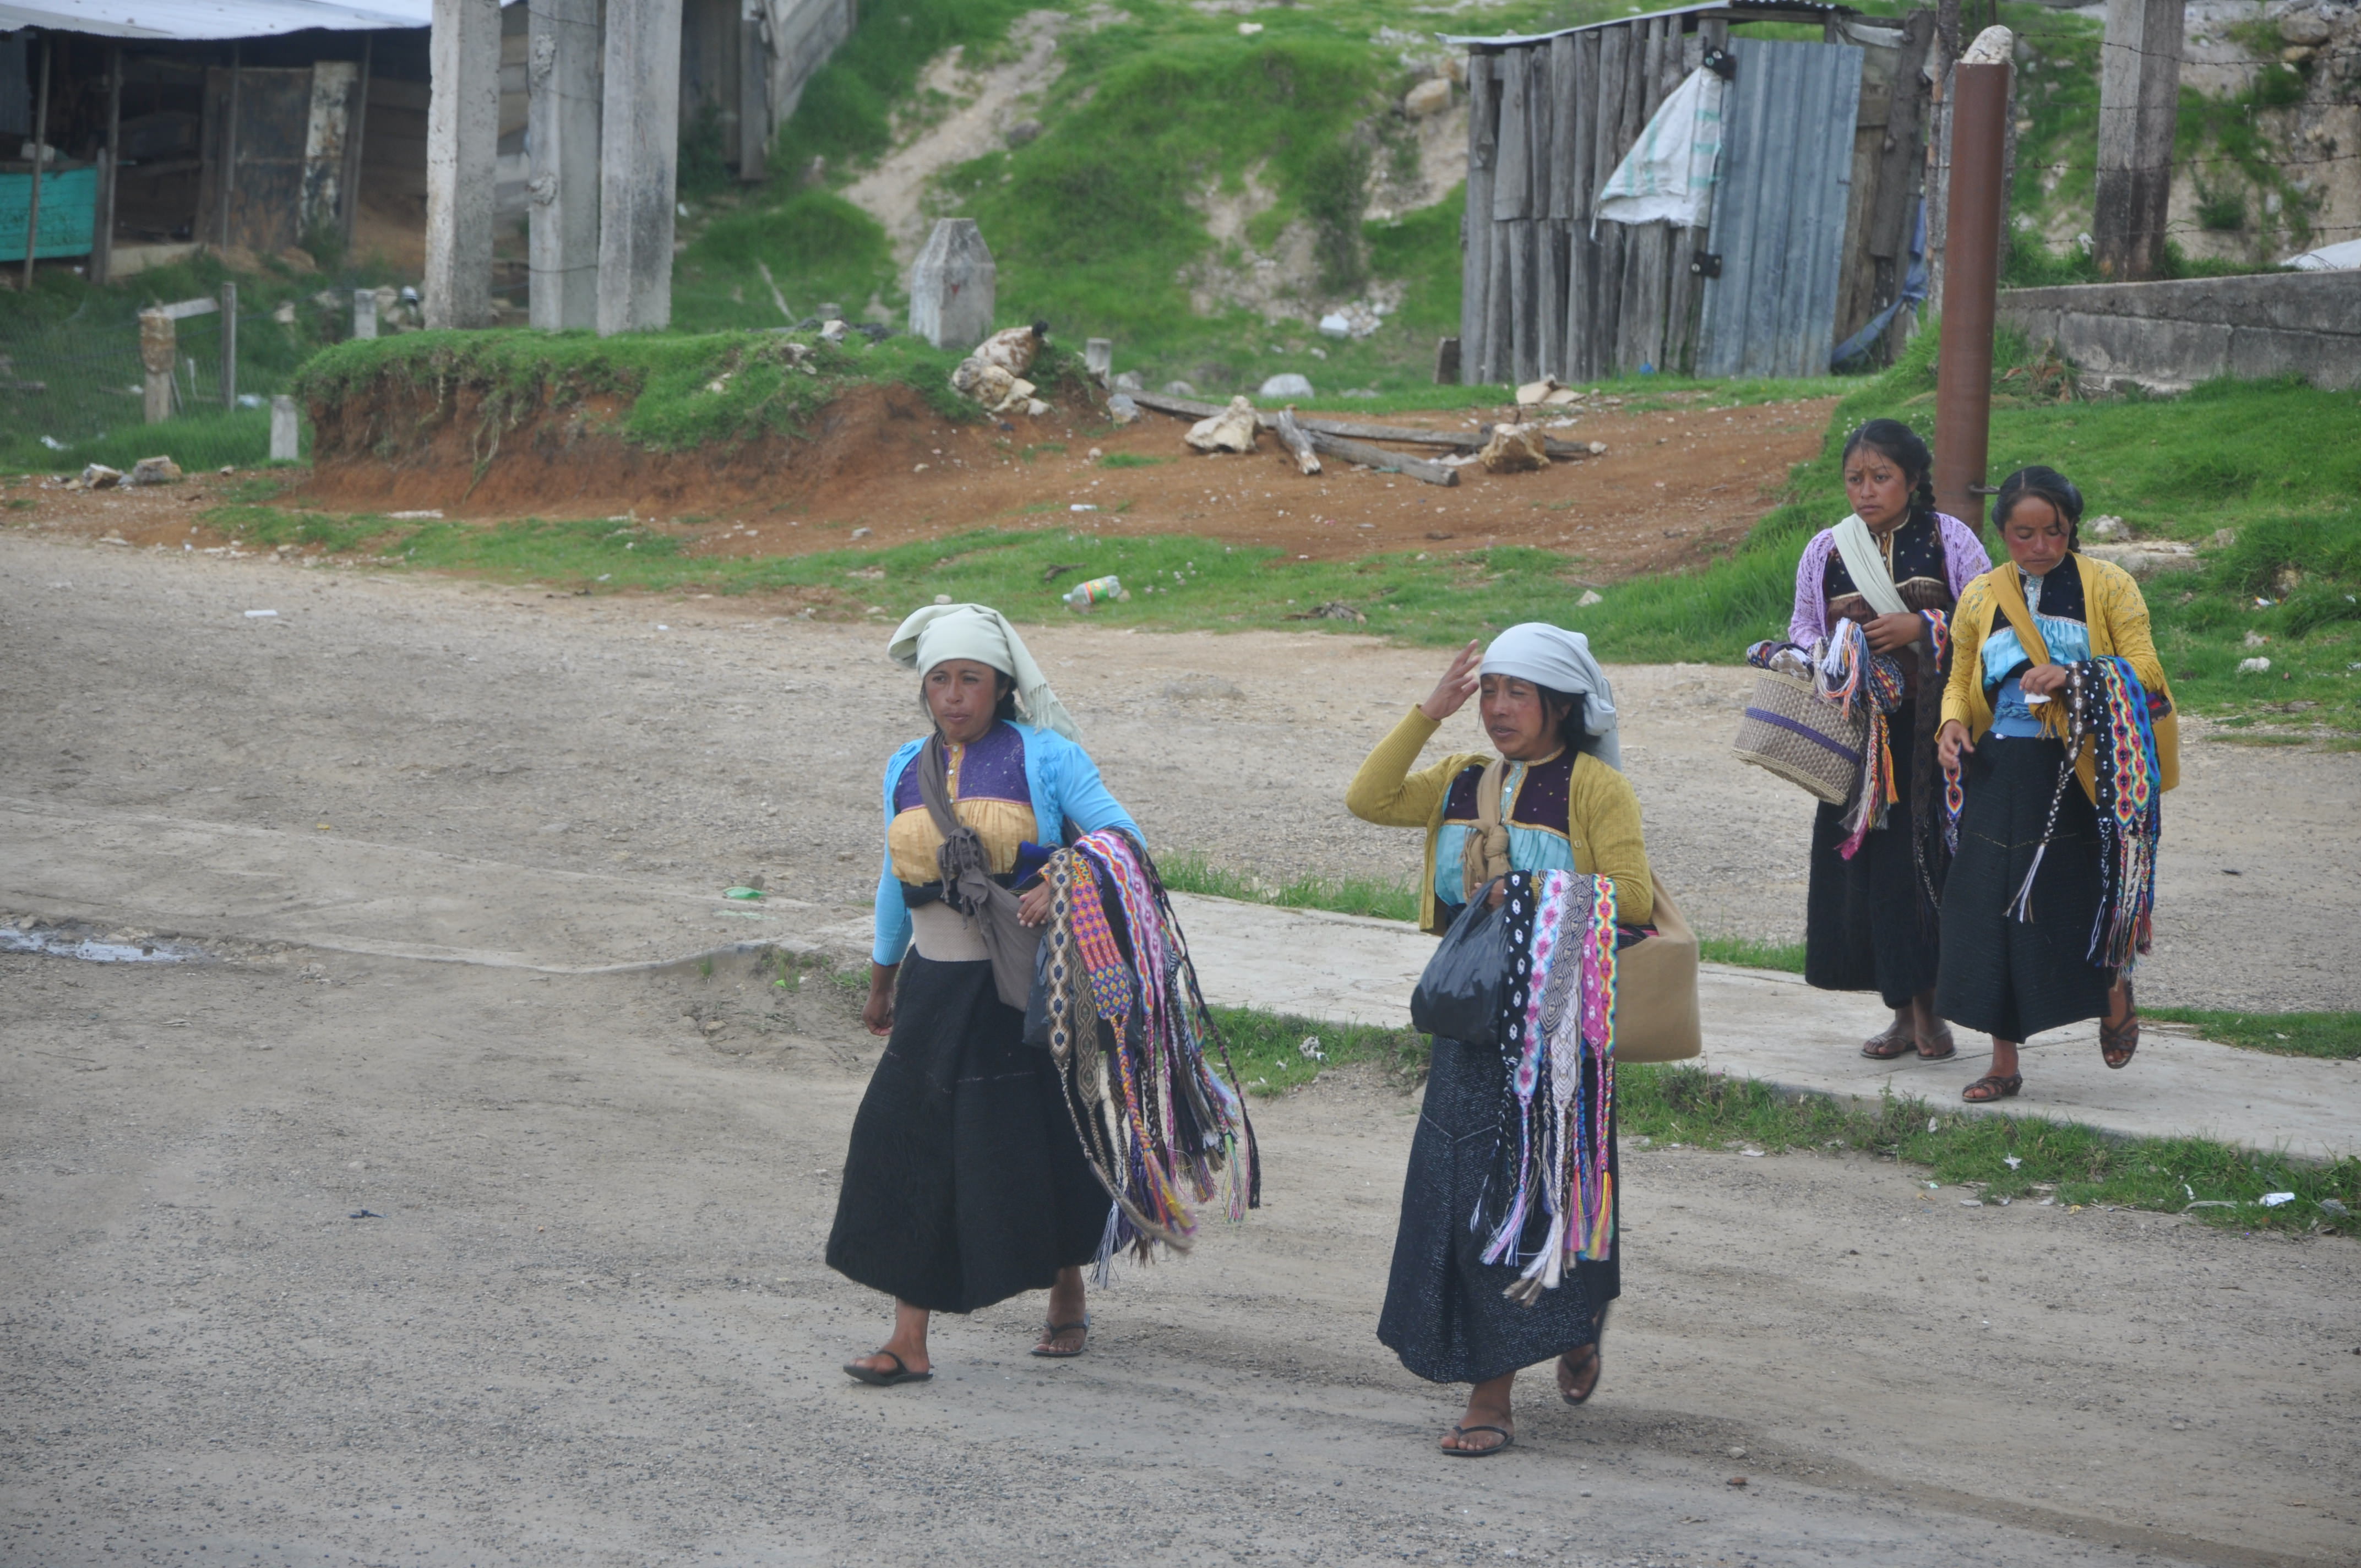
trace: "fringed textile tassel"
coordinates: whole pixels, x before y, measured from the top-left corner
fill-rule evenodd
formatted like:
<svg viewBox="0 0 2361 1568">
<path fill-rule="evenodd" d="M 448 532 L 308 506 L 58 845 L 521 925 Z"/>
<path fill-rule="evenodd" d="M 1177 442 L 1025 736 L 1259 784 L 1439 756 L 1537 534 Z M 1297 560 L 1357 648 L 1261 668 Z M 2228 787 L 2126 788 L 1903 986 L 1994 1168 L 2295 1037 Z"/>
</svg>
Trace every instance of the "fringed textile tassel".
<svg viewBox="0 0 2361 1568">
<path fill-rule="evenodd" d="M 2092 662 L 2092 674 L 2097 818 L 2101 840 L 2102 894 L 2087 957 L 2096 965 L 2128 972 L 2151 945 L 2157 855 L 2160 841 L 2160 770 L 2147 694 L 2128 661 L 2110 655 Z"/>
</svg>

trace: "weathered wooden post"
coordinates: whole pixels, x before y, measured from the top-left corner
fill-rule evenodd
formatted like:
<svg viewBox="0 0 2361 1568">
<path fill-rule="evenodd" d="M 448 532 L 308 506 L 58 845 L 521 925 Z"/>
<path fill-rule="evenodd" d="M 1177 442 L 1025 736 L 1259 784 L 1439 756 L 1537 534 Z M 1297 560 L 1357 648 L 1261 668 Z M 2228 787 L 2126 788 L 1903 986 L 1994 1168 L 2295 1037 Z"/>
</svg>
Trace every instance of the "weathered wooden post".
<svg viewBox="0 0 2361 1568">
<path fill-rule="evenodd" d="M 973 219 L 948 218 L 938 221 L 913 269 L 910 289 L 909 331 L 937 347 L 972 348 L 992 334 L 996 302 L 996 266 Z"/>
<path fill-rule="evenodd" d="M 224 409 L 234 410 L 236 406 L 236 285 L 233 282 L 224 282 L 220 291 L 220 389 Z"/>
<path fill-rule="evenodd" d="M 1949 257 L 1938 369 L 1934 483 L 1938 507 L 1954 517 L 1973 520 L 1980 514 L 1988 454 L 1990 387 L 2001 227 L 2005 198 L 2003 180 L 2013 39 L 2005 28 L 1993 27 L 1981 36 L 1952 72 L 1952 148 L 1949 198 Z"/>
<path fill-rule="evenodd" d="M 2101 274 L 2115 280 L 2143 280 L 2161 275 L 2185 20 L 2185 0 L 2108 0 L 2103 45 L 2092 237 L 2094 260 Z"/>
<path fill-rule="evenodd" d="M 48 161 L 45 156 L 51 57 L 54 49 L 50 34 L 43 33 L 33 139 L 33 158 L 27 223 L 27 238 L 23 267 L 23 289 L 28 292 L 33 287 L 38 243 L 43 179 Z"/>
</svg>

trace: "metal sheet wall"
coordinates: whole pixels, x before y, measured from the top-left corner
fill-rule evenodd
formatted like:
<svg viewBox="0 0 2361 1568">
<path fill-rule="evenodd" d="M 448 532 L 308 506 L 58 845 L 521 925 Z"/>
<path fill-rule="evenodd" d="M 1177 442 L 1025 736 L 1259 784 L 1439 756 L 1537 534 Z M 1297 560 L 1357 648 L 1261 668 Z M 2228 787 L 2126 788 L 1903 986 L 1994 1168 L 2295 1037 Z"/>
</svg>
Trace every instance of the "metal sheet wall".
<svg viewBox="0 0 2361 1568">
<path fill-rule="evenodd" d="M 1738 75 L 1725 102 L 1723 159 L 1711 226 L 1721 271 L 1705 282 L 1696 367 L 1699 375 L 1796 377 L 1826 373 L 1830 354 L 1852 176 L 1854 126 L 1860 96 L 1861 49 L 1851 46 L 1743 38 L 1732 43 Z"/>
<path fill-rule="evenodd" d="M 1809 375 L 1826 370 L 1848 214 L 1862 50 L 1851 46 L 1741 38 L 1730 45 L 1727 23 L 1670 13 L 1471 51 L 1468 60 L 1469 129 L 1460 372 L 1466 384 L 1530 381 L 1548 374 L 1576 381 L 1657 367 L 1724 375 Z M 1655 112 L 1709 48 L 1730 47 L 1741 63 L 1725 112 L 1725 159 L 1708 230 L 1593 221 L 1595 197 Z M 1722 277 L 1699 282 L 1691 258 L 1708 247 L 1722 253 Z M 1755 116 L 1743 133 L 1730 123 L 1745 113 Z M 1717 327 L 1709 345 L 1700 330 L 1707 318 Z"/>
</svg>

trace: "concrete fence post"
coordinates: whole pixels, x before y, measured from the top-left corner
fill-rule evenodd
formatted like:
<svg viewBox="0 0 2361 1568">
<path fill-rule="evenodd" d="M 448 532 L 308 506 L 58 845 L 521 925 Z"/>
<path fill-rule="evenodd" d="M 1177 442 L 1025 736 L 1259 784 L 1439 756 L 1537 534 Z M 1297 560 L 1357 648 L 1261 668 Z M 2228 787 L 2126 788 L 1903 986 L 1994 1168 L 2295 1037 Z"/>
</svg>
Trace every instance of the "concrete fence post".
<svg viewBox="0 0 2361 1568">
<path fill-rule="evenodd" d="M 973 219 L 948 218 L 938 221 L 913 268 L 910 286 L 909 331 L 937 347 L 972 348 L 992 334 L 995 310 L 996 266 Z"/>
<path fill-rule="evenodd" d="M 488 325 L 491 315 L 490 284 L 501 28 L 499 0 L 434 0 L 429 47 L 431 82 L 427 133 L 427 229 L 423 300 L 425 325 L 430 328 L 471 328 Z"/>
<path fill-rule="evenodd" d="M 375 291 L 367 289 L 356 289 L 353 297 L 353 315 L 352 336 L 357 339 L 375 339 L 378 335 L 378 304 Z"/>
<path fill-rule="evenodd" d="M 139 313 L 139 346 L 144 373 L 143 411 L 146 423 L 160 423 L 171 418 L 175 398 L 175 373 L 178 362 L 176 318 L 159 308 Z"/>
<path fill-rule="evenodd" d="M 630 331 L 661 330 L 668 325 L 675 221 L 681 0 L 608 0 L 603 71 L 596 328 L 601 336 Z"/>
<path fill-rule="evenodd" d="M 1085 367 L 1091 377 L 1104 386 L 1110 382 L 1112 374 L 1112 345 L 1111 339 L 1093 337 L 1085 340 Z"/>
<path fill-rule="evenodd" d="M 530 321 L 534 328 L 552 331 L 592 327 L 597 323 L 600 219 L 601 63 L 598 0 L 529 0 L 528 128 L 533 163 L 529 181 Z"/>
<path fill-rule="evenodd" d="M 269 457 L 273 462 L 297 460 L 300 449 L 300 430 L 297 405 L 292 396 L 274 395 L 270 402 Z"/>
</svg>

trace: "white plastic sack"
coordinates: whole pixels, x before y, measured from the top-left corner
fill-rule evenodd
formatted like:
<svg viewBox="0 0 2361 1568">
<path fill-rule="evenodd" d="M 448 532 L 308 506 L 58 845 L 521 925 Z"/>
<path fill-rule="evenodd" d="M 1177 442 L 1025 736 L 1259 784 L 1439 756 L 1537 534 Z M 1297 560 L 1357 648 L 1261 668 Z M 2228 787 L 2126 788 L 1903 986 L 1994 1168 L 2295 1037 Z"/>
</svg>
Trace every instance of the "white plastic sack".
<svg viewBox="0 0 2361 1568">
<path fill-rule="evenodd" d="M 1726 82 L 1700 66 L 1661 105 L 1600 192 L 1595 216 L 1631 225 L 1664 220 L 1676 226 L 1695 226 L 1702 222 L 1714 181 L 1721 140 L 1721 118 Z"/>
</svg>

